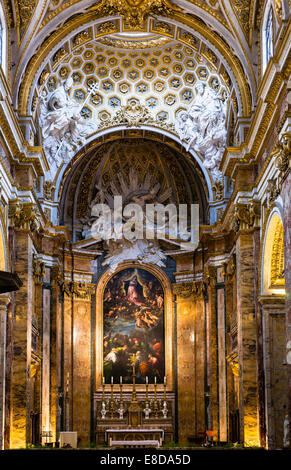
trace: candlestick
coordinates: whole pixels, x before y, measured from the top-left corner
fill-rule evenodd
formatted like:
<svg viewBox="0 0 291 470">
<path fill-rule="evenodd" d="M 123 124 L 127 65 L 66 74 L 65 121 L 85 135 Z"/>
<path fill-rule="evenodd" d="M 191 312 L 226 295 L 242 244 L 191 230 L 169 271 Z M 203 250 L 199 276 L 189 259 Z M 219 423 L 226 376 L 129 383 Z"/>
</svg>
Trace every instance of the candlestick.
<svg viewBox="0 0 291 470">
<path fill-rule="evenodd" d="M 157 394 L 157 388 L 156 377 L 155 375 L 154 388 L 154 406 L 155 418 L 159 417 L 158 416 L 158 411 Z"/>
<path fill-rule="evenodd" d="M 164 377 L 164 402 L 166 402 L 166 377 Z"/>
<path fill-rule="evenodd" d="M 122 384 L 122 379 L 120 382 L 120 407 L 123 407 L 123 396 L 122 389 L 123 385 Z"/>
<path fill-rule="evenodd" d="M 114 412 L 114 408 L 113 391 L 113 377 L 111 377 L 111 391 L 110 408 L 111 418 L 113 418 Z"/>
<path fill-rule="evenodd" d="M 104 378 L 103 376 L 102 391 L 102 403 L 104 402 L 105 396 L 105 383 Z"/>
<path fill-rule="evenodd" d="M 148 403 L 148 379 L 147 381 L 148 377 L 146 377 L 146 406 Z"/>
</svg>

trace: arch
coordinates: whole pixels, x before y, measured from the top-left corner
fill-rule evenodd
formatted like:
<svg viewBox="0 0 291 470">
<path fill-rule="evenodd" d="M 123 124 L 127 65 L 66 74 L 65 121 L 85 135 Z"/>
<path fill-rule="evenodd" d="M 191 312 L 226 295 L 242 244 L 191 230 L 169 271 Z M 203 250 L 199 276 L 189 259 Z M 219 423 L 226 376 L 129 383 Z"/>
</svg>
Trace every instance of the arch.
<svg viewBox="0 0 291 470">
<path fill-rule="evenodd" d="M 108 282 L 113 276 L 126 269 L 133 268 L 139 268 L 147 271 L 153 275 L 158 280 L 162 287 L 164 292 L 164 333 L 165 351 L 165 374 L 167 377 L 167 389 L 172 390 L 174 386 L 174 342 L 174 306 L 172 289 L 169 279 L 163 271 L 154 265 L 132 261 L 128 261 L 120 264 L 116 270 L 112 273 L 108 268 L 101 276 L 98 281 L 96 291 L 96 311 L 95 309 L 96 327 L 95 329 L 96 335 L 95 354 L 96 360 L 95 381 L 96 379 L 96 389 L 100 388 L 102 382 L 103 360 L 103 300 L 104 292 Z"/>
<path fill-rule="evenodd" d="M 179 138 L 171 133 L 163 129 L 155 128 L 149 125 L 143 125 L 137 128 L 133 126 L 132 129 L 138 129 L 139 136 L 135 135 L 135 138 L 145 137 L 146 139 L 148 134 L 153 141 L 156 133 L 156 141 L 162 143 L 164 138 L 167 145 L 174 149 L 176 151 L 178 150 L 184 157 L 190 160 L 190 164 L 196 163 L 205 181 L 205 196 L 208 202 L 214 199 L 213 190 L 214 182 L 210 173 L 204 166 L 202 158 L 192 150 L 186 153 L 186 144 L 180 142 Z M 98 141 L 95 136 L 91 136 L 86 143 L 84 147 L 80 149 L 73 159 L 66 165 L 65 164 L 60 168 L 56 175 L 54 183 L 55 188 L 55 202 L 57 203 L 64 189 L 64 184 L 67 179 L 68 175 L 75 163 L 79 161 L 83 156 L 93 148 L 97 149 L 106 142 L 112 142 L 114 138 L 119 140 L 122 136 L 116 133 L 117 130 L 127 132 L 128 128 L 125 126 L 115 126 L 117 127 L 102 130 L 98 135 Z M 181 145 L 180 151 L 177 148 L 177 144 Z"/>
<path fill-rule="evenodd" d="M 281 215 L 278 209 L 274 207 L 267 221 L 263 245 L 263 253 L 261 267 L 261 290 L 263 295 L 274 294 L 285 294 L 284 283 L 284 277 L 283 273 L 284 269 L 284 252 L 283 225 Z"/>
</svg>

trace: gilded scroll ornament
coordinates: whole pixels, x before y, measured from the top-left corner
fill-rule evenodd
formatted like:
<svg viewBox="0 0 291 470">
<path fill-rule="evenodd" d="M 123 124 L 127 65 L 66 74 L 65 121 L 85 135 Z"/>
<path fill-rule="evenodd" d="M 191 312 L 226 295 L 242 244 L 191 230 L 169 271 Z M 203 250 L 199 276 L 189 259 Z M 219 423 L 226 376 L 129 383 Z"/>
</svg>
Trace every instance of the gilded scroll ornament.
<svg viewBox="0 0 291 470">
<path fill-rule="evenodd" d="M 133 29 L 137 28 L 138 29 L 142 28 L 145 21 L 150 15 L 168 16 L 175 11 L 180 11 L 181 9 L 175 5 L 169 0 L 103 0 L 102 2 L 91 8 L 91 10 L 97 10 L 101 12 L 103 16 L 120 15 L 125 21 L 128 26 Z"/>
</svg>

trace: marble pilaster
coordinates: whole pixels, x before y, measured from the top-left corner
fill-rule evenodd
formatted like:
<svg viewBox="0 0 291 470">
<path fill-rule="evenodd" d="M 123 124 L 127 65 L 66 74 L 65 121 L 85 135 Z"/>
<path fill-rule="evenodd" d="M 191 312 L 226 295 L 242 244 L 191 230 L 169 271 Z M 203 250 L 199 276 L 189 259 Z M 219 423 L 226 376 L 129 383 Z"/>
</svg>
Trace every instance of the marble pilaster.
<svg viewBox="0 0 291 470">
<path fill-rule="evenodd" d="M 9 296 L 5 294 L 1 294 L 0 297 L 0 449 L 4 449 L 4 438 L 5 416 L 5 403 L 6 401 L 5 396 L 5 392 L 6 388 L 5 383 L 6 375 L 5 377 L 6 365 L 6 353 L 7 335 L 7 308 L 9 301 Z"/>
<path fill-rule="evenodd" d="M 283 448 L 284 421 L 288 405 L 287 382 L 287 376 L 286 365 L 284 365 L 285 355 L 284 341 L 285 337 L 285 297 L 278 295 L 260 296 L 260 303 L 262 307 L 263 327 L 264 332 L 263 339 L 265 379 L 266 413 L 266 423 L 267 427 L 266 431 L 267 440 L 266 444 L 268 449 Z"/>
<path fill-rule="evenodd" d="M 203 296 L 202 289 L 202 283 L 189 282 L 189 283 L 174 284 L 174 292 L 176 295 L 177 317 L 177 351 L 178 355 L 177 360 L 178 388 L 178 437 L 179 443 L 187 443 L 189 438 L 198 435 L 200 431 L 205 431 L 205 389 L 204 385 L 205 373 L 205 317 Z"/>
<path fill-rule="evenodd" d="M 217 326 L 216 303 L 216 268 L 208 265 L 206 276 L 208 281 L 208 285 L 207 289 L 208 293 L 207 312 L 207 364 L 210 402 L 209 404 L 210 414 L 210 428 L 213 432 L 213 440 L 218 441 L 219 418 L 218 411 L 218 399 L 217 376 L 218 359 L 217 354 L 218 347 L 217 340 Z"/>
<path fill-rule="evenodd" d="M 240 231 L 237 236 L 236 245 L 237 287 L 237 307 L 238 341 L 239 375 L 239 393 L 240 401 L 239 405 L 240 419 L 240 432 L 241 438 L 246 446 L 257 446 L 260 444 L 259 433 L 259 422 L 257 396 L 258 394 L 258 386 L 256 362 L 256 345 L 257 333 L 256 329 L 255 292 L 255 278 L 256 280 L 255 268 L 257 261 L 256 253 L 254 247 L 254 235 L 253 231 Z"/>
<path fill-rule="evenodd" d="M 80 446 L 88 445 L 90 441 L 90 424 L 91 402 L 91 380 L 92 376 L 91 371 L 91 330 L 91 294 L 85 299 L 74 298 L 73 331 L 73 370 L 72 385 L 73 411 L 72 424 L 73 430 L 78 430 L 78 437 Z"/>
<path fill-rule="evenodd" d="M 286 298 L 285 302 L 286 322 L 286 363 L 288 386 L 288 396 L 289 400 L 288 405 L 289 427 L 289 445 L 291 448 L 291 370 L 291 201 L 290 197 L 291 191 L 291 169 L 289 167 L 283 179 L 281 192 L 283 203 L 283 216 L 284 238 L 284 266 L 285 286 Z M 289 155 L 289 161 L 290 159 L 290 153 Z"/>
<path fill-rule="evenodd" d="M 15 232 L 15 271 L 20 273 L 20 277 L 23 283 L 22 287 L 15 294 L 15 314 L 13 334 L 13 361 L 12 365 L 13 369 L 11 393 L 11 400 L 12 404 L 10 430 L 10 446 L 13 448 L 20 448 L 25 447 L 30 438 L 31 385 L 31 343 L 33 300 L 32 271 L 32 241 L 27 231 L 24 230 Z"/>
</svg>

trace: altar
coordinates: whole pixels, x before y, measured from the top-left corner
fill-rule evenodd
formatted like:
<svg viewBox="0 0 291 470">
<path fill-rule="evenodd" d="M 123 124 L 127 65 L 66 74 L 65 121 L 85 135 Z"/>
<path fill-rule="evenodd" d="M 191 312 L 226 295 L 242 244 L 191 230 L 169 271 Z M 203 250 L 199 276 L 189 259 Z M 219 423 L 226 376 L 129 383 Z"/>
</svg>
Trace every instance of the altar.
<svg viewBox="0 0 291 470">
<path fill-rule="evenodd" d="M 105 380 L 103 377 L 102 386 L 102 394 L 96 394 L 96 438 L 97 444 L 109 444 L 109 446 L 126 447 L 161 447 L 167 435 L 167 442 L 172 442 L 174 435 L 174 428 L 173 424 L 174 410 L 174 398 L 171 394 L 171 401 L 167 394 L 166 376 L 162 388 L 158 392 L 157 380 L 154 381 L 153 390 L 149 391 L 148 377 L 146 377 L 146 382 L 145 387 L 140 385 L 137 393 L 135 377 L 136 378 L 135 370 L 136 356 L 131 357 L 133 369 L 132 379 L 133 379 L 132 387 L 127 385 L 126 393 L 123 389 L 122 376 L 120 382 L 114 390 L 113 376 L 111 377 L 110 394 L 106 396 L 105 389 Z"/>
<path fill-rule="evenodd" d="M 164 433 L 163 429 L 149 428 L 145 428 L 141 428 L 107 429 L 105 433 L 105 441 L 110 447 L 114 446 L 121 447 L 158 447 L 162 446 L 164 438 Z"/>
</svg>

